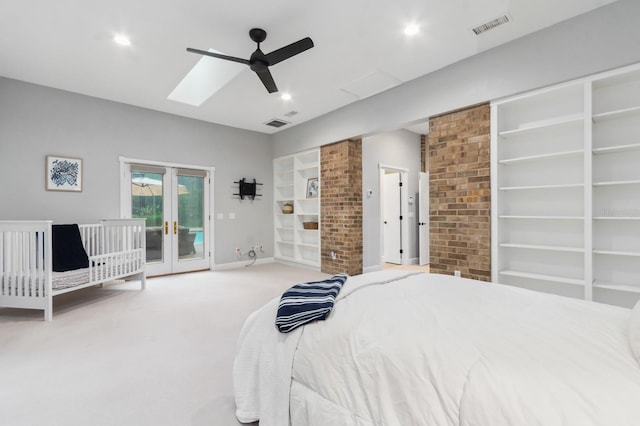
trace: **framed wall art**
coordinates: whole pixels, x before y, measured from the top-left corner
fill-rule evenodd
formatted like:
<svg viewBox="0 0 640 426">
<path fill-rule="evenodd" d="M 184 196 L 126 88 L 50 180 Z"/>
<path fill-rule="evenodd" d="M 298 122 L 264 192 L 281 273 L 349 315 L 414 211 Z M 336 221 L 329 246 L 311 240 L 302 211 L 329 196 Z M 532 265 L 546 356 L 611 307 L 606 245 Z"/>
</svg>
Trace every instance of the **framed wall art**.
<svg viewBox="0 0 640 426">
<path fill-rule="evenodd" d="M 82 159 L 56 156 L 46 156 L 46 169 L 45 173 L 46 179 L 46 190 L 51 191 L 63 191 L 82 192 Z"/>
<path fill-rule="evenodd" d="M 315 178 L 308 178 L 307 183 L 306 198 L 318 198 L 319 190 L 319 181 L 317 177 Z"/>
</svg>

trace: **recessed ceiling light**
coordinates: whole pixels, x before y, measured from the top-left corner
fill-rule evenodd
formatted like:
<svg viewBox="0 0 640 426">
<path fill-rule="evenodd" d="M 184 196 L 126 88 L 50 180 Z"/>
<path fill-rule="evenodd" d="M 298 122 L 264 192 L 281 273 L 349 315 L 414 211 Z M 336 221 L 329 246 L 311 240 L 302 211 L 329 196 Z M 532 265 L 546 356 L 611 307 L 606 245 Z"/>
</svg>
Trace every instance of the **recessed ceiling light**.
<svg viewBox="0 0 640 426">
<path fill-rule="evenodd" d="M 292 99 L 292 97 L 288 92 L 287 94 L 286 92 L 281 95 L 281 99 L 285 101 L 288 101 Z"/>
<path fill-rule="evenodd" d="M 131 41 L 130 40 L 127 36 L 120 34 L 116 34 L 113 39 L 115 42 L 123 46 L 127 46 L 131 45 Z"/>
<path fill-rule="evenodd" d="M 409 37 L 418 34 L 420 29 L 418 25 L 414 23 L 411 23 L 406 26 L 404 30 L 404 34 Z"/>
</svg>

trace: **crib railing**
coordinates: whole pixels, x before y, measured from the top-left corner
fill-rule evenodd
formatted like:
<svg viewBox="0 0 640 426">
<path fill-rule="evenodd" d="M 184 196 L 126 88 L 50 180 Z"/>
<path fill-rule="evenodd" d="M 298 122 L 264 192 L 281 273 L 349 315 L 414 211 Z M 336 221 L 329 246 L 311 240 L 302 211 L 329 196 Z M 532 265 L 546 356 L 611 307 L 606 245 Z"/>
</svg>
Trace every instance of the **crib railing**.
<svg viewBox="0 0 640 426">
<path fill-rule="evenodd" d="M 51 256 L 46 256 L 45 253 L 51 253 L 51 221 L 1 221 L 0 226 L 0 306 L 8 306 L 20 308 L 46 309 L 47 305 L 46 295 L 51 294 Z"/>
<path fill-rule="evenodd" d="M 88 282 L 74 287 L 56 291 L 52 290 L 52 246 L 51 241 L 52 221 L 0 221 L 0 307 L 43 309 L 45 313 L 45 319 L 51 320 L 52 300 L 54 295 L 130 276 L 136 275 L 140 278 L 142 288 L 145 289 L 146 237 L 144 219 L 117 219 L 104 220 L 97 224 L 87 224 L 79 225 L 81 238 L 89 259 L 89 275 Z"/>
</svg>

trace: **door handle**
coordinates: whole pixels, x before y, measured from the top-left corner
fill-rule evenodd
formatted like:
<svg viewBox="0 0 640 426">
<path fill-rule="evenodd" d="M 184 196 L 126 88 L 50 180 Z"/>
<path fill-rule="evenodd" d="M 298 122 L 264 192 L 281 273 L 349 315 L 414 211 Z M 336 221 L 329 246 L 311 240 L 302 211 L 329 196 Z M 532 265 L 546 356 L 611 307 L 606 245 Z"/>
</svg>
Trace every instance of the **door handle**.
<svg viewBox="0 0 640 426">
<path fill-rule="evenodd" d="M 382 222 L 385 224 L 387 224 L 387 221 Z"/>
<path fill-rule="evenodd" d="M 168 235 L 168 223 L 166 220 L 164 225 L 165 231 L 165 235 Z"/>
<path fill-rule="evenodd" d="M 177 221 L 174 221 L 173 224 L 173 230 L 175 236 L 177 233 Z"/>
</svg>

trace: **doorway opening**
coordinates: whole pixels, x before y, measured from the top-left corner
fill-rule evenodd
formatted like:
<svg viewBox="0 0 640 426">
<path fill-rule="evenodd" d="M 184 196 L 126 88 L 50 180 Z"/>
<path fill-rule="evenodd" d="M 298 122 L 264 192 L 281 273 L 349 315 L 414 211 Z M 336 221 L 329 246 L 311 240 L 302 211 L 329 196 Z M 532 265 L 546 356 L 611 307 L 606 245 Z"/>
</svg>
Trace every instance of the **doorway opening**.
<svg viewBox="0 0 640 426">
<path fill-rule="evenodd" d="M 146 222 L 146 241 L 147 275 L 151 276 L 208 269 L 212 266 L 211 250 L 213 233 L 210 217 L 213 168 L 196 167 L 121 158 L 121 217 L 144 218 Z"/>
<path fill-rule="evenodd" d="M 379 164 L 380 186 L 381 238 L 380 244 L 381 250 L 381 268 L 384 268 L 385 264 L 402 265 L 409 265 L 409 255 L 407 251 L 409 239 L 408 235 L 409 231 L 407 214 L 408 208 L 408 192 L 407 188 L 408 170 Z"/>
</svg>

